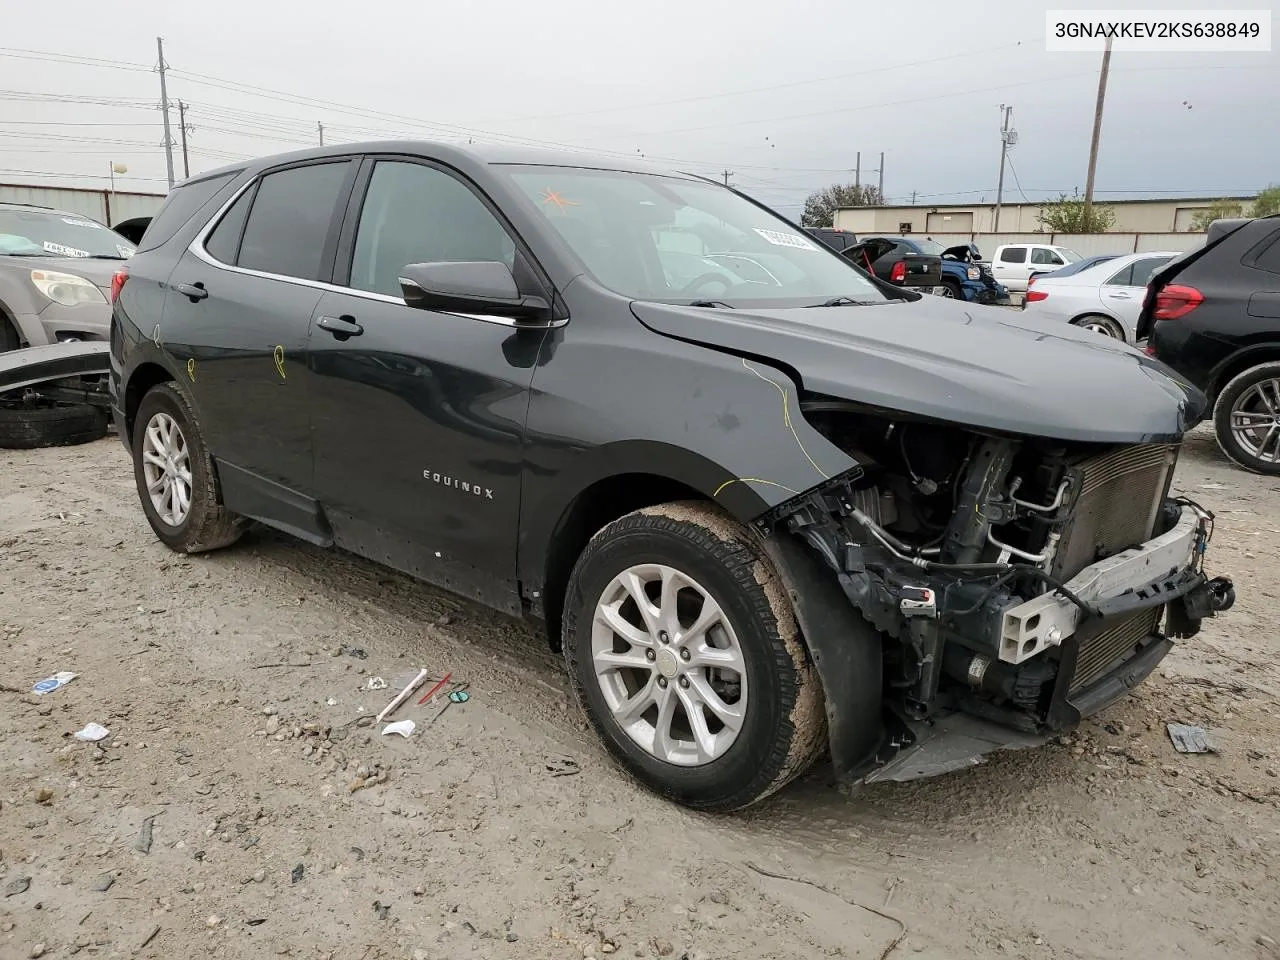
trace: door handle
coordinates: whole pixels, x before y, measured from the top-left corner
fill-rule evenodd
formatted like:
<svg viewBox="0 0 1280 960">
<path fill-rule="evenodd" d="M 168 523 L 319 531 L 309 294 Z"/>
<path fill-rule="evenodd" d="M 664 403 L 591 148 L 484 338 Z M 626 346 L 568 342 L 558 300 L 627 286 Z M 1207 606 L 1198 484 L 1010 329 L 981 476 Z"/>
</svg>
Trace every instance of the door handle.
<svg viewBox="0 0 1280 960">
<path fill-rule="evenodd" d="M 194 303 L 207 298 L 209 294 L 203 283 L 198 281 L 193 283 L 179 283 L 176 287 L 177 291 Z"/>
<path fill-rule="evenodd" d="M 339 317 L 321 316 L 318 320 L 316 325 L 332 334 L 337 340 L 345 340 L 353 336 L 360 336 L 363 332 L 363 328 L 351 315 L 344 315 Z"/>
<path fill-rule="evenodd" d="M 1108 298 L 1127 300 L 1133 298 L 1130 294 L 1122 292 L 1112 292 L 1108 293 Z"/>
</svg>

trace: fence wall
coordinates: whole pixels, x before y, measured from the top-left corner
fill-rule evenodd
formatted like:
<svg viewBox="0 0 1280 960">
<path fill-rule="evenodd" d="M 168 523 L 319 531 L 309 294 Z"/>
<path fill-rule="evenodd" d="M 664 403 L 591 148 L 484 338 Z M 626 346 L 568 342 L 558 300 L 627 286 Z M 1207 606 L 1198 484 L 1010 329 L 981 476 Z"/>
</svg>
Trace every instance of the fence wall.
<svg viewBox="0 0 1280 960">
<path fill-rule="evenodd" d="M 1073 250 L 1082 256 L 1154 252 L 1183 252 L 1202 246 L 1207 234 L 1200 232 L 1139 233 L 1066 234 L 1046 232 L 1009 233 L 971 232 L 929 232 L 904 235 L 913 239 L 931 239 L 948 246 L 969 242 L 976 243 L 983 257 L 989 260 L 997 247 L 1006 244 L 1024 243 L 1057 244 Z M 843 227 L 837 218 L 836 227 Z"/>
<path fill-rule="evenodd" d="M 24 185 L 0 184 L 0 201 L 52 207 L 71 213 L 77 213 L 110 226 L 135 217 L 154 215 L 165 199 L 165 195 L 91 189 Z"/>
</svg>

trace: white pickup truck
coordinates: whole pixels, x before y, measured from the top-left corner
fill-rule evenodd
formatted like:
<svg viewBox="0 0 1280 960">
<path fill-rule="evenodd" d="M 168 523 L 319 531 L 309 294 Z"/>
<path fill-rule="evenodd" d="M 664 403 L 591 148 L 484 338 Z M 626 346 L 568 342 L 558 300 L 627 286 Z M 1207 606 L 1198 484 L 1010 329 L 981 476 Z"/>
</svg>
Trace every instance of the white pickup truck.
<svg viewBox="0 0 1280 960">
<path fill-rule="evenodd" d="M 1028 286 L 1028 278 L 1034 273 L 1052 271 L 1081 259 L 1080 255 L 1066 247 L 1058 245 L 1033 243 L 1001 245 L 996 249 L 991 262 L 992 272 L 995 280 L 1005 285 L 1010 291 L 1025 292 Z"/>
</svg>

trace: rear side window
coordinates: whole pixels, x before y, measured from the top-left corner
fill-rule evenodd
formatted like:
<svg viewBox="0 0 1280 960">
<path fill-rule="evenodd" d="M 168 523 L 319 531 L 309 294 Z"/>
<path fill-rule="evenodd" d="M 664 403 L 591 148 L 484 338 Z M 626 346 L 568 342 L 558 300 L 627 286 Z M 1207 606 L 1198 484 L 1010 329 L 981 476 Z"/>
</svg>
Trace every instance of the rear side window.
<svg viewBox="0 0 1280 960">
<path fill-rule="evenodd" d="M 323 254 L 335 208 L 350 165 L 348 160 L 287 169 L 265 176 L 259 186 L 243 232 L 237 264 L 244 268 L 285 276 L 316 280 L 321 279 Z"/>
<path fill-rule="evenodd" d="M 1112 276 L 1106 281 L 1106 285 L 1125 286 L 1133 286 L 1134 267 L 1138 264 L 1130 264 L 1119 271 Z"/>
<path fill-rule="evenodd" d="M 999 261 L 1005 263 L 1022 263 L 1026 262 L 1027 256 L 1027 249 L 1024 247 L 1008 247 L 1000 252 Z"/>
<path fill-rule="evenodd" d="M 185 184 L 172 190 L 158 212 L 151 220 L 138 246 L 139 252 L 157 248 L 169 240 L 226 185 L 238 175 L 240 170 Z"/>
<path fill-rule="evenodd" d="M 240 195 L 217 224 L 205 243 L 205 250 L 216 259 L 227 264 L 235 264 L 239 250 L 240 242 L 254 192 L 252 188 Z"/>
<path fill-rule="evenodd" d="M 1256 267 L 1275 273 L 1280 274 L 1280 234 L 1277 234 L 1275 239 L 1258 255 L 1254 263 Z"/>
<path fill-rule="evenodd" d="M 1039 265 L 1064 265 L 1064 260 L 1051 250 L 1043 248 L 1034 248 L 1031 252 L 1031 263 Z"/>
</svg>

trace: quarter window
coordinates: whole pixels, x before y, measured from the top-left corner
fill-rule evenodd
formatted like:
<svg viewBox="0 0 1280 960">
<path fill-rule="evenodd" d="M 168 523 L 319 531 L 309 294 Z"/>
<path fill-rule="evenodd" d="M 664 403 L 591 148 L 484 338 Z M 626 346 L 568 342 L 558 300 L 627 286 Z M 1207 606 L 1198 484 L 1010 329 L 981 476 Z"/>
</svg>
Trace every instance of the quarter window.
<svg viewBox="0 0 1280 960">
<path fill-rule="evenodd" d="M 999 259 L 1004 263 L 1025 263 L 1027 259 L 1027 249 L 1024 247 L 1008 247 L 1001 251 Z"/>
<path fill-rule="evenodd" d="M 250 189 L 242 193 L 223 216 L 205 242 L 205 248 L 209 254 L 222 263 L 235 264 L 241 239 L 254 191 Z"/>
<path fill-rule="evenodd" d="M 481 200 L 464 183 L 437 168 L 405 161 L 380 161 L 374 167 L 357 227 L 349 285 L 353 288 L 398 297 L 402 294 L 398 278 L 405 266 L 412 263 L 498 261 L 514 269 L 515 247 L 510 236 Z"/>
<path fill-rule="evenodd" d="M 348 161 L 291 168 L 265 176 L 259 185 L 244 231 L 237 262 L 241 267 L 284 276 L 315 280 L 328 279 L 321 263 L 333 216 L 349 166 Z"/>
</svg>

